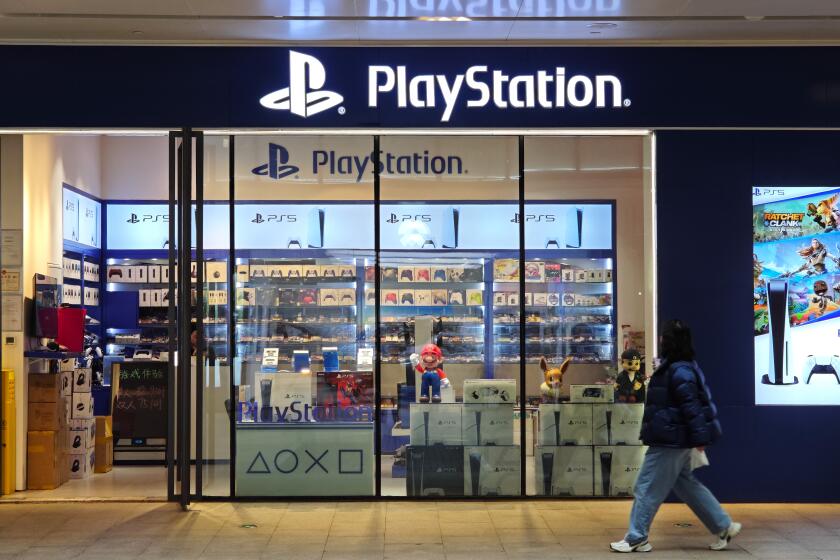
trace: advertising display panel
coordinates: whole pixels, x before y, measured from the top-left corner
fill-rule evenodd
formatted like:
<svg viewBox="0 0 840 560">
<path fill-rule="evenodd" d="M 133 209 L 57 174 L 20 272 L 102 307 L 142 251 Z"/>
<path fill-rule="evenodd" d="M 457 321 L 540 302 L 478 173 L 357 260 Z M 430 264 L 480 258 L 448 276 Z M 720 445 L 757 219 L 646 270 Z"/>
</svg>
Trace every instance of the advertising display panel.
<svg viewBox="0 0 840 560">
<path fill-rule="evenodd" d="M 840 274 L 840 187 L 755 187 L 753 191 L 753 266 L 756 404 L 791 405 L 817 405 L 840 404 Z"/>
</svg>

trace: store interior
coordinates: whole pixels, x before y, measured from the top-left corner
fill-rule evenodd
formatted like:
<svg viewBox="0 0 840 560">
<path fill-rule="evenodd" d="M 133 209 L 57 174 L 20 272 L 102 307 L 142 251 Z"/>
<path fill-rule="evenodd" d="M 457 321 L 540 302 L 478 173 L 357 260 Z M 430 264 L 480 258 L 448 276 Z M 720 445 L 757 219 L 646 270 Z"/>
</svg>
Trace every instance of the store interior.
<svg viewBox="0 0 840 560">
<path fill-rule="evenodd" d="M 636 466 L 644 449 L 625 424 L 637 426 L 641 403 L 618 396 L 625 351 L 635 350 L 642 374 L 650 366 L 655 302 L 652 135 L 602 130 L 596 134 L 379 136 L 379 200 L 375 197 L 373 135 L 305 134 L 293 135 L 206 133 L 202 140 L 201 189 L 194 189 L 201 236 L 194 225 L 190 321 L 193 325 L 191 441 L 193 495 L 212 497 L 373 496 L 438 497 L 521 495 L 522 470 L 527 496 L 627 496 L 633 480 L 617 480 L 618 465 Z M 167 498 L 166 457 L 173 429 L 167 400 L 174 327 L 169 303 L 177 270 L 169 268 L 169 134 L 106 132 L 2 135 L 2 233 L 21 231 L 21 264 L 3 261 L 4 272 L 19 266 L 19 287 L 3 291 L 3 368 L 16 372 L 14 490 L 0 499 Z M 51 354 L 42 345 L 52 332 L 38 313 L 45 301 L 85 312 L 81 351 Z M 52 403 L 47 385 L 34 403 L 31 386 L 63 374 L 89 378 L 79 391 L 56 389 L 56 406 L 67 400 L 73 410 L 53 429 L 33 429 L 32 406 Z M 32 488 L 32 442 L 53 430 L 56 456 L 84 457 L 81 470 L 53 458 L 57 475 Z M 92 426 L 81 453 L 66 449 L 84 426 Z M 77 400 L 88 402 L 90 411 L 75 416 Z"/>
</svg>

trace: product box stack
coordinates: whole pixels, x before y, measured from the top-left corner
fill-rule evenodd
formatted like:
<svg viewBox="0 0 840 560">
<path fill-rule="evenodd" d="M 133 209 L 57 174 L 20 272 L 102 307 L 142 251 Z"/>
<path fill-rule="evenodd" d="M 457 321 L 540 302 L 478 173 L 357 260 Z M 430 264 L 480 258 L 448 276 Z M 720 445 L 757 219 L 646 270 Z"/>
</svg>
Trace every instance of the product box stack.
<svg viewBox="0 0 840 560">
<path fill-rule="evenodd" d="M 65 469 L 67 445 L 66 433 L 68 422 L 69 400 L 64 393 L 64 382 L 67 378 L 63 371 L 59 373 L 30 373 L 28 377 L 28 422 L 27 445 L 27 488 L 32 490 L 55 489 L 67 480 Z"/>
<path fill-rule="evenodd" d="M 68 470 L 69 477 L 75 479 L 84 479 L 92 475 L 94 470 L 95 456 L 96 423 L 93 414 L 93 400 L 91 390 L 91 381 L 92 373 L 89 368 L 77 368 L 72 372 L 71 395 L 71 414 L 66 435 L 68 446 L 69 459 Z"/>
<path fill-rule="evenodd" d="M 464 403 L 411 404 L 410 443 L 407 449 L 407 492 L 409 496 L 496 496 L 515 495 L 519 493 L 520 467 L 520 450 L 514 443 L 514 411 L 516 396 L 516 380 L 485 380 L 465 380 L 464 389 Z"/>
<path fill-rule="evenodd" d="M 646 449 L 638 439 L 644 404 L 613 403 L 611 392 L 605 392 L 604 399 L 608 402 L 577 402 L 539 405 L 539 442 L 535 454 L 536 494 L 551 496 L 632 496 L 632 492 Z"/>
</svg>

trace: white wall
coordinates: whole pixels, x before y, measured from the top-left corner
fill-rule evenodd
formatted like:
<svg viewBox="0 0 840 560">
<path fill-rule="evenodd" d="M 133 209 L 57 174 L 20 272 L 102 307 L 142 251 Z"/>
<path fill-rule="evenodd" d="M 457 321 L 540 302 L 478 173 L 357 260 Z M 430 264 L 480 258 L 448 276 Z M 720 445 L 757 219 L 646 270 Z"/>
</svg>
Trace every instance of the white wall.
<svg viewBox="0 0 840 560">
<path fill-rule="evenodd" d="M 101 177 L 103 187 L 102 198 L 113 200 L 168 200 L 168 136 L 103 136 L 101 140 Z"/>
<path fill-rule="evenodd" d="M 32 297 L 32 286 L 31 279 L 35 273 L 47 273 L 60 276 L 63 252 L 62 225 L 62 183 L 66 183 L 98 197 L 102 197 L 102 185 L 100 169 L 100 138 L 96 136 L 66 135 L 44 135 L 37 134 L 23 136 L 23 194 L 22 217 L 24 248 L 23 286 L 25 297 Z M 26 407 L 28 388 L 26 372 L 21 368 L 17 373 L 16 393 L 17 407 L 17 490 L 25 489 L 25 460 L 27 421 Z M 29 332 L 27 317 L 24 317 L 25 331 Z M 58 269 L 51 269 L 51 265 L 57 265 Z M 22 354 L 18 359 L 23 363 Z"/>
</svg>

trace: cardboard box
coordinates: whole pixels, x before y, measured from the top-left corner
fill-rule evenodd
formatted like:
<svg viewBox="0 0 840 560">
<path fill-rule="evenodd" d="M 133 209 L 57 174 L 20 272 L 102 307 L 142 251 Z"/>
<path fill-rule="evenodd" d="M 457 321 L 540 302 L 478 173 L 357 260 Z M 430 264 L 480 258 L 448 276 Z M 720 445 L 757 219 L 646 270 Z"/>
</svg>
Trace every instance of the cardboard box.
<svg viewBox="0 0 840 560">
<path fill-rule="evenodd" d="M 535 463 L 535 475 L 536 495 L 547 496 L 564 496 L 569 497 L 592 496 L 594 492 L 593 447 L 573 447 L 537 446 L 534 457 Z"/>
<path fill-rule="evenodd" d="M 93 401 L 91 393 L 74 393 L 72 397 L 72 419 L 88 419 L 93 418 Z"/>
<path fill-rule="evenodd" d="M 464 404 L 462 411 L 462 438 L 465 445 L 482 446 L 492 445 L 505 446 L 514 445 L 514 404 L 510 404 Z"/>
<path fill-rule="evenodd" d="M 586 404 L 540 404 L 539 409 L 540 429 L 539 444 L 545 446 L 565 445 L 578 446 L 592 445 L 593 431 L 593 418 L 592 405 Z"/>
<path fill-rule="evenodd" d="M 594 494 L 598 496 L 629 497 L 633 496 L 633 489 L 644 459 L 647 447 L 643 446 L 596 446 L 594 450 Z"/>
<path fill-rule="evenodd" d="M 460 404 L 435 403 L 431 404 L 410 404 L 410 441 L 412 446 L 422 446 L 438 444 L 451 445 L 462 445 L 462 408 Z"/>
<path fill-rule="evenodd" d="M 56 431 L 62 429 L 66 424 L 65 418 L 66 414 L 66 398 L 61 397 L 58 402 L 42 403 L 28 403 L 28 429 L 32 431 Z"/>
<path fill-rule="evenodd" d="M 463 387 L 463 399 L 465 403 L 515 403 L 517 396 L 515 379 L 465 379 Z"/>
<path fill-rule="evenodd" d="M 615 403 L 611 404 L 593 404 L 593 422 L 594 428 L 593 441 L 595 445 L 642 445 L 639 438 L 644 409 L 644 403 Z"/>
<path fill-rule="evenodd" d="M 64 372 L 69 372 L 73 371 L 76 367 L 76 359 L 66 359 L 58 361 L 59 365 L 59 371 Z"/>
<path fill-rule="evenodd" d="M 94 446 L 95 442 L 94 440 L 89 438 L 89 432 L 85 430 L 80 430 L 68 429 L 66 432 L 66 444 L 67 452 L 71 454 L 81 454 L 85 453 L 87 449 Z"/>
<path fill-rule="evenodd" d="M 73 371 L 61 371 L 62 396 L 67 397 L 71 397 L 72 393 Z"/>
<path fill-rule="evenodd" d="M 27 438 L 27 489 L 34 490 L 54 489 L 61 485 L 61 470 L 63 453 L 59 441 L 59 431 L 55 430 L 43 431 L 28 431 Z"/>
<path fill-rule="evenodd" d="M 106 473 L 112 470 L 113 464 L 113 437 L 110 436 L 102 439 L 97 439 L 95 449 L 95 456 L 94 473 Z"/>
<path fill-rule="evenodd" d="M 28 383 L 29 387 L 28 400 L 31 403 L 41 403 L 58 402 L 62 394 L 62 376 L 59 374 L 29 374 Z"/>
<path fill-rule="evenodd" d="M 87 449 L 84 453 L 78 454 L 69 454 L 69 479 L 84 479 L 89 477 L 93 474 L 95 466 L 95 449 Z"/>
<path fill-rule="evenodd" d="M 86 432 L 86 436 L 87 448 L 92 448 L 97 437 L 97 421 L 93 418 L 89 419 L 72 419 L 68 424 L 68 429 L 72 431 L 82 431 Z"/>
<path fill-rule="evenodd" d="M 520 494 L 520 453 L 519 446 L 472 446 L 464 448 L 464 494 L 468 496 L 514 496 Z"/>
<path fill-rule="evenodd" d="M 72 393 L 91 393 L 92 375 L 92 370 L 89 368 L 79 368 L 73 371 Z"/>
<path fill-rule="evenodd" d="M 70 477 L 69 468 L 70 455 L 66 452 L 62 452 L 59 462 L 59 472 L 60 484 L 63 484 L 69 481 Z"/>
<path fill-rule="evenodd" d="M 112 421 L 112 416 L 95 416 L 95 438 L 97 441 L 103 439 L 108 438 L 113 436 Z"/>
</svg>

